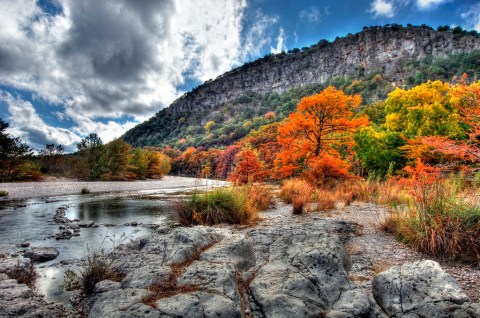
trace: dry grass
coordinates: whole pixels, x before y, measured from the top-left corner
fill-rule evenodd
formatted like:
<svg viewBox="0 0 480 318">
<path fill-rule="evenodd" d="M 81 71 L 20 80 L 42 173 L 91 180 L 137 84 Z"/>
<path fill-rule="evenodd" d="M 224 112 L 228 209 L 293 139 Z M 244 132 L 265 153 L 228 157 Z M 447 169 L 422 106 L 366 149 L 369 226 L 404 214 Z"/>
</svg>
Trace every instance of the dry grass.
<svg viewBox="0 0 480 318">
<path fill-rule="evenodd" d="M 177 282 L 178 277 L 179 277 L 184 273 L 185 269 L 189 266 L 200 257 L 201 253 L 210 248 L 214 244 L 210 244 L 198 250 L 194 255 L 184 262 L 171 265 L 172 272 L 167 282 L 160 284 L 156 284 L 151 286 L 146 289 L 153 293 L 143 298 L 143 303 L 144 303 L 150 306 L 155 307 L 155 303 L 160 299 L 171 297 L 183 293 L 187 293 L 197 291 L 200 289 L 196 286 L 191 286 L 187 285 L 183 286 L 179 286 Z"/>
<path fill-rule="evenodd" d="M 246 191 L 247 200 L 247 204 L 250 209 L 257 211 L 263 211 L 275 207 L 275 198 L 271 190 L 268 186 L 264 185 L 259 185 L 252 184 L 244 186 L 244 191 Z"/>
<path fill-rule="evenodd" d="M 411 194 L 410 203 L 406 211 L 392 211 L 391 216 L 383 223 L 383 229 L 394 233 L 400 240 L 417 250 L 426 254 L 452 260 L 464 261 L 470 263 L 480 263 L 480 200 L 476 200 L 469 195 L 474 192 L 466 191 L 450 179 L 433 182 L 413 184 Z M 470 198 L 463 197 L 466 193 Z"/>
<path fill-rule="evenodd" d="M 18 262 L 14 269 L 8 273 L 8 276 L 13 279 L 18 280 L 16 281 L 20 284 L 25 284 L 31 288 L 33 288 L 34 287 L 37 275 L 35 270 L 34 263 L 32 260 L 28 269 L 27 271 L 25 268 L 20 267 L 20 264 L 18 260 Z"/>
<path fill-rule="evenodd" d="M 302 214 L 306 205 L 312 200 L 312 196 L 314 189 L 311 184 L 307 181 L 302 179 L 291 179 L 285 181 L 282 186 L 280 190 L 279 196 L 282 201 L 288 204 L 293 204 L 293 214 Z"/>
</svg>

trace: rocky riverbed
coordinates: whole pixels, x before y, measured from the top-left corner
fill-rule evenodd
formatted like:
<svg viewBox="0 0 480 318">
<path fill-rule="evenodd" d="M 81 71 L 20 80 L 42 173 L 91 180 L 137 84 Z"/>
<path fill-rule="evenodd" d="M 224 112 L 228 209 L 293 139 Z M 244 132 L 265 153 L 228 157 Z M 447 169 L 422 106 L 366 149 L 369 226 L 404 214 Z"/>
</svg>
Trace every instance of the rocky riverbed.
<svg viewBox="0 0 480 318">
<path fill-rule="evenodd" d="M 262 214 L 262 220 L 252 227 L 219 226 L 215 227 L 163 228 L 155 233 L 118 247 L 111 255 L 113 270 L 123 273 L 121 281 L 102 281 L 96 285 L 94 296 L 81 303 L 87 310 L 78 312 L 59 310 L 59 305 L 48 303 L 28 288 L 4 275 L 0 284 L 0 317 L 62 317 L 66 316 L 115 317 L 331 317 L 480 317 L 480 304 L 472 301 L 453 278 L 444 271 L 437 262 L 429 260 L 411 261 L 377 270 L 374 254 L 367 250 L 363 253 L 358 247 L 362 239 L 371 233 L 364 225 L 340 219 L 346 214 L 372 207 L 364 204 L 342 209 L 342 215 L 310 214 L 293 217 L 290 206 L 282 206 Z"/>
</svg>

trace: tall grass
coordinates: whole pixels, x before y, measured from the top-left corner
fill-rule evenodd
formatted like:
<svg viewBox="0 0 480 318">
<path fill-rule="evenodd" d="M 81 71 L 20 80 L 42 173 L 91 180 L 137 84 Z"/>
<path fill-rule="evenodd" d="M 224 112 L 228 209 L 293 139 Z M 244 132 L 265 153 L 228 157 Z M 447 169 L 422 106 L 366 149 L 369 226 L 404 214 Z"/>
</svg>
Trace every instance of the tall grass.
<svg viewBox="0 0 480 318">
<path fill-rule="evenodd" d="M 240 224 L 247 224 L 257 219 L 257 212 L 271 207 L 274 203 L 273 196 L 268 188 L 254 185 L 247 185 L 242 187 L 220 188 L 202 193 L 195 193 L 190 196 L 188 200 L 177 204 L 177 211 L 180 223 L 184 225 L 192 225 L 196 224 L 211 225 L 223 223 Z"/>
<path fill-rule="evenodd" d="M 478 263 L 480 259 L 480 201 L 477 192 L 470 192 L 460 179 L 451 177 L 446 179 L 437 179 L 427 182 L 420 180 L 413 180 L 411 186 L 411 200 L 406 211 L 393 213 L 391 217 L 386 220 L 385 228 L 393 232 L 401 241 L 426 254 L 453 260 L 459 260 Z"/>
<path fill-rule="evenodd" d="M 309 202 L 311 202 L 312 196 L 314 189 L 312 185 L 308 181 L 301 179 L 291 179 L 285 181 L 281 187 L 279 197 L 284 203 L 293 205 L 293 214 L 302 214 L 304 211 L 304 209 Z"/>
</svg>

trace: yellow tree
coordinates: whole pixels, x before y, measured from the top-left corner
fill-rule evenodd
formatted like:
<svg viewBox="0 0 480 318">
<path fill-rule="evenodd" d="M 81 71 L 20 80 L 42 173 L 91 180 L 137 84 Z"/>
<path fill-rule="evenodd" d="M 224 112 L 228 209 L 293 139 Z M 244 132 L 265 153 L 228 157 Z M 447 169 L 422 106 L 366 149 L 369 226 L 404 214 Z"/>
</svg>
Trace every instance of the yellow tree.
<svg viewBox="0 0 480 318">
<path fill-rule="evenodd" d="M 351 134 L 359 127 L 368 125 L 368 116 L 354 118 L 353 110 L 359 107 L 362 98 L 358 95 L 349 96 L 333 87 L 329 87 L 318 94 L 303 98 L 299 103 L 296 110 L 278 129 L 278 140 L 282 148 L 276 159 L 279 177 L 286 177 L 304 168 L 312 158 L 318 158 L 322 155 L 333 155 L 339 157 L 334 147 L 352 140 Z"/>
</svg>

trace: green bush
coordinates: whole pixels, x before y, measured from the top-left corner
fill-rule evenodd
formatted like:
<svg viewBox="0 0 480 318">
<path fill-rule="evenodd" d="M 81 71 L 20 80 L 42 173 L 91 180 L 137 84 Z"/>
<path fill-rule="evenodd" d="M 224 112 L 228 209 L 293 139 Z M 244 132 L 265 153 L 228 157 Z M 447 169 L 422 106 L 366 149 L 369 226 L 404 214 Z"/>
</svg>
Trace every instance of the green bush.
<svg viewBox="0 0 480 318">
<path fill-rule="evenodd" d="M 5 197 L 9 195 L 10 194 L 6 191 L 0 191 L 0 197 Z"/>
</svg>

